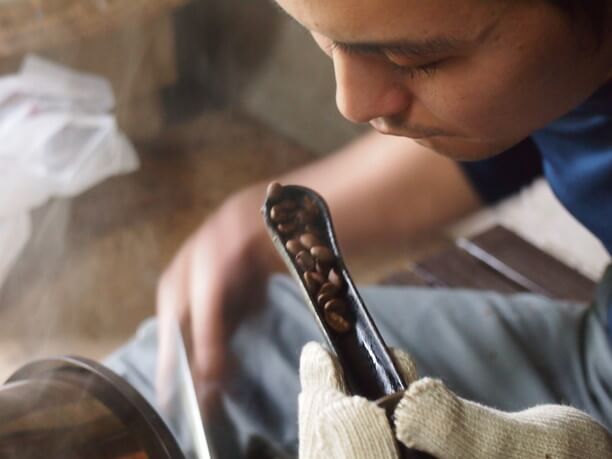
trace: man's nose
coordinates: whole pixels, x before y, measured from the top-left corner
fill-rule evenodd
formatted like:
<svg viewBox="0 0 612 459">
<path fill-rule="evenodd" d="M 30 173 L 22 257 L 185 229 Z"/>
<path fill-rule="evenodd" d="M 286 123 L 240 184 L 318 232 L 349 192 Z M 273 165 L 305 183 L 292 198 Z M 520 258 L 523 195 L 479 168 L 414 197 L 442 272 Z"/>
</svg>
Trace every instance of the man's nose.
<svg viewBox="0 0 612 459">
<path fill-rule="evenodd" d="M 379 117 L 390 117 L 401 113 L 409 109 L 412 99 L 411 95 L 407 88 L 403 87 L 388 63 L 382 61 L 379 56 L 361 55 L 352 55 L 338 51 L 333 58 L 336 81 L 336 103 L 341 114 L 347 119 L 356 123 L 364 123 Z"/>
</svg>

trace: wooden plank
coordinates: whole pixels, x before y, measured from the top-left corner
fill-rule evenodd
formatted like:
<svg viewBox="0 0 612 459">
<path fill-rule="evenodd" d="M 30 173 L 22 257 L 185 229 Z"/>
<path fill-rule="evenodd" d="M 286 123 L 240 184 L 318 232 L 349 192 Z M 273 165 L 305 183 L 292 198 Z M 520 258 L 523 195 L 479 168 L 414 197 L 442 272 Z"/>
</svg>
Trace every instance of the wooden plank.
<svg viewBox="0 0 612 459">
<path fill-rule="evenodd" d="M 418 287 L 431 287 L 432 285 L 426 281 L 423 277 L 418 275 L 412 268 L 408 268 L 393 272 L 385 277 L 381 281 L 377 282 L 381 285 L 387 285 L 391 286 L 396 285 L 402 285 Z"/>
<path fill-rule="evenodd" d="M 526 291 L 523 288 L 482 263 L 477 259 L 457 247 L 452 247 L 447 250 L 416 263 L 415 268 L 415 273 L 431 285 L 433 283 L 440 287 L 461 288 L 495 291 L 508 294 Z"/>
<path fill-rule="evenodd" d="M 472 245 L 489 254 L 516 273 L 527 279 L 535 285 L 537 289 L 529 288 L 530 292 L 539 289 L 550 297 L 579 301 L 590 301 L 594 291 L 595 283 L 578 272 L 546 253 L 542 251 L 511 231 L 501 226 L 497 226 L 471 239 Z"/>
<path fill-rule="evenodd" d="M 382 282 L 387 285 L 403 285 L 473 289 L 495 291 L 508 294 L 522 292 L 529 292 L 555 298 L 574 301 L 587 302 L 591 300 L 595 286 L 594 282 L 539 249 L 504 227 L 496 226 L 468 240 L 460 240 L 443 248 L 438 252 L 412 264 L 404 270 L 391 274 Z"/>
</svg>

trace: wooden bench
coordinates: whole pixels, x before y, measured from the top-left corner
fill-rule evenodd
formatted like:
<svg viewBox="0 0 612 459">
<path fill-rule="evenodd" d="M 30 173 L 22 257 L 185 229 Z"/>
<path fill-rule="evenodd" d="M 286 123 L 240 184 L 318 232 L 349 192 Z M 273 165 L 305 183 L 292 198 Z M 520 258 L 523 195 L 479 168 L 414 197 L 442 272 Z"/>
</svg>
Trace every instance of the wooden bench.
<svg viewBox="0 0 612 459">
<path fill-rule="evenodd" d="M 433 254 L 409 264 L 405 269 L 395 272 L 383 279 L 382 284 L 391 285 L 406 285 L 490 290 L 508 294 L 523 292 L 530 292 L 554 298 L 582 302 L 590 302 L 596 284 L 575 270 L 529 243 L 513 232 L 501 226 L 496 226 L 470 239 L 457 239 Z"/>
</svg>

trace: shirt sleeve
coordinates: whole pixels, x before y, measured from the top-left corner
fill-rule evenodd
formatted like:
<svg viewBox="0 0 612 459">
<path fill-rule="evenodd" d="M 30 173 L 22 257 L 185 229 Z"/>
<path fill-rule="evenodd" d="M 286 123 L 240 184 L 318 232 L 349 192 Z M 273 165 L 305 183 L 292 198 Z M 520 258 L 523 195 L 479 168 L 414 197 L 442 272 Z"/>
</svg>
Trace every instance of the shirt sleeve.
<svg viewBox="0 0 612 459">
<path fill-rule="evenodd" d="M 506 151 L 493 157 L 478 161 L 458 163 L 477 193 L 486 204 L 493 204 L 515 193 L 532 182 L 542 174 L 542 163 L 540 153 L 536 145 L 530 137 Z"/>
</svg>

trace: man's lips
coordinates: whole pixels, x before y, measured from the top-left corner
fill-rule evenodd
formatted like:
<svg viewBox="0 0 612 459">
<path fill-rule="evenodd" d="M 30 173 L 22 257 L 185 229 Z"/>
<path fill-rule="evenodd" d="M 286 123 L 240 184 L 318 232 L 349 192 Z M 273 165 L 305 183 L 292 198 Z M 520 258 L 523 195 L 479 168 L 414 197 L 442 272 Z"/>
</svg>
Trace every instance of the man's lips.
<svg viewBox="0 0 612 459">
<path fill-rule="evenodd" d="M 383 134 L 390 135 L 407 137 L 413 139 L 424 139 L 432 137 L 447 136 L 453 136 L 450 134 L 442 130 L 430 128 L 418 127 L 408 127 L 392 124 L 387 122 L 383 119 L 374 119 L 370 121 L 371 126 L 379 132 Z"/>
</svg>

